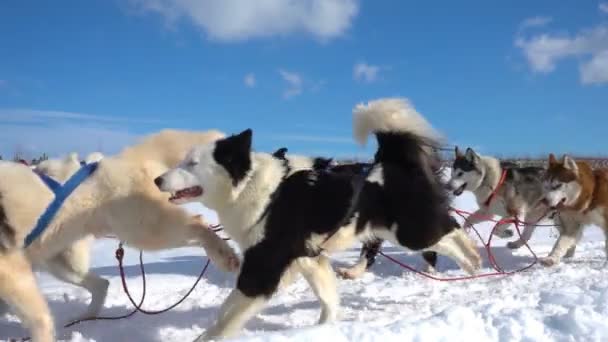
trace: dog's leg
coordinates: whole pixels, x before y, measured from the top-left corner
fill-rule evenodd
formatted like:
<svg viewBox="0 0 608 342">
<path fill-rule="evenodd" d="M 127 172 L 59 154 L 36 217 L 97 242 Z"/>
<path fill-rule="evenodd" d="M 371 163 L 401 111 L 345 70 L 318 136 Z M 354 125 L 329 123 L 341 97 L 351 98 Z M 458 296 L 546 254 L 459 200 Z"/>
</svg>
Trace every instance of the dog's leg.
<svg viewBox="0 0 608 342">
<path fill-rule="evenodd" d="M 476 224 L 480 223 L 481 222 L 487 221 L 490 215 L 491 215 L 487 210 L 485 207 L 481 207 L 476 211 L 468 216 L 465 220 L 464 224 L 464 228 L 469 228 Z"/>
<path fill-rule="evenodd" d="M 0 317 L 9 312 L 9 307 L 7 303 L 4 300 L 0 299 Z"/>
<path fill-rule="evenodd" d="M 88 318 L 97 316 L 104 304 L 108 289 L 109 281 L 94 274 L 89 272 L 90 246 L 91 240 L 87 238 L 79 241 L 74 244 L 67 250 L 47 261 L 47 268 L 49 272 L 59 279 L 80 287 L 87 289 L 91 294 L 91 301 L 85 314 L 74 319 Z"/>
<path fill-rule="evenodd" d="M 560 229 L 560 233 L 559 237 L 554 245 L 552 250 L 547 257 L 540 258 L 540 263 L 545 266 L 549 267 L 558 264 L 571 247 L 575 246 L 577 241 L 577 235 L 582 229 L 580 223 L 576 222 L 570 222 L 562 219 L 562 226 Z"/>
<path fill-rule="evenodd" d="M 285 274 L 292 274 L 293 267 L 291 266 L 293 259 L 289 256 L 291 252 L 282 242 L 271 242 L 266 240 L 246 250 L 236 287 L 228 297 L 220 309 L 220 313 L 217 322 L 196 340 L 205 341 L 212 339 L 231 337 L 241 330 L 245 323 L 263 309 L 266 303 L 277 290 Z"/>
<path fill-rule="evenodd" d="M 335 321 L 337 319 L 339 308 L 339 299 L 336 287 L 336 279 L 328 258 L 321 255 L 316 260 L 311 258 L 301 258 L 296 261 L 301 270 L 302 274 L 309 284 L 320 302 L 322 308 L 320 318 L 318 323 L 322 324 Z"/>
<path fill-rule="evenodd" d="M 426 265 L 425 272 L 433 274 L 436 273 L 437 257 L 438 259 L 437 253 L 435 252 L 430 251 L 426 251 L 422 253 L 422 258 L 426 261 Z"/>
<path fill-rule="evenodd" d="M 263 295 L 252 297 L 243 294 L 238 288 L 233 290 L 222 305 L 217 322 L 211 327 L 206 330 L 205 333 L 197 338 L 196 342 L 206 341 L 234 336 L 244 325 L 245 323 L 263 309 L 267 301 L 267 297 Z"/>
<path fill-rule="evenodd" d="M 16 252 L 9 252 L 5 254 L 0 254 L 0 299 L 5 301 L 13 309 L 15 313 L 20 319 L 23 325 L 29 329 L 33 342 L 50 342 L 54 341 L 54 325 L 52 317 L 49 310 L 48 305 L 37 286 L 35 277 L 32 271 L 31 266 L 21 251 Z"/>
<path fill-rule="evenodd" d="M 502 223 L 498 223 L 494 229 L 493 230 L 493 234 L 501 238 L 505 239 L 513 237 L 514 234 L 512 229 L 507 229 L 513 224 L 510 222 L 504 222 Z"/>
<path fill-rule="evenodd" d="M 573 245 L 569 248 L 568 249 L 563 258 L 565 259 L 574 257 L 576 250 L 577 245 L 580 240 L 581 240 L 583 233 L 583 229 L 579 229 L 576 233 L 575 237 L 576 239 L 574 245 Z"/>
<path fill-rule="evenodd" d="M 141 205 L 146 215 L 142 218 L 137 215 L 132 215 L 120 208 L 114 216 L 107 218 L 110 231 L 127 244 L 141 250 L 161 250 L 192 245 L 191 240 L 197 241 L 198 245 L 206 249 L 206 253 L 215 265 L 226 271 L 236 271 L 239 266 L 239 258 L 231 247 L 216 234 L 209 227 L 200 216 L 193 216 L 181 208 L 170 203 L 160 202 L 158 198 L 151 197 L 142 199 Z M 132 229 L 125 229 L 125 226 L 137 227 Z M 113 219 L 117 216 L 121 219 Z"/>
<path fill-rule="evenodd" d="M 240 261 L 238 256 L 230 245 L 210 229 L 203 227 L 199 227 L 197 232 L 200 236 L 199 240 L 201 245 L 205 250 L 207 255 L 213 262 L 216 265 L 222 270 L 226 272 L 237 272 L 240 266 Z"/>
<path fill-rule="evenodd" d="M 364 274 L 364 272 L 372 266 L 384 240 L 379 239 L 375 239 L 364 243 L 361 250 L 360 257 L 357 263 L 349 268 L 338 268 L 337 273 L 342 277 L 348 279 L 354 279 L 358 278 Z"/>
<path fill-rule="evenodd" d="M 425 249 L 427 251 L 433 251 L 447 256 L 451 258 L 463 269 L 470 274 L 474 274 L 481 266 L 481 258 L 474 243 L 469 238 L 463 230 L 459 229 L 455 229 L 443 236 L 436 244 Z"/>
<path fill-rule="evenodd" d="M 521 215 L 521 220 L 526 223 L 524 227 L 523 231 L 521 235 L 517 240 L 508 242 L 507 247 L 511 249 L 517 249 L 528 243 L 528 242 L 535 231 L 538 223 L 543 217 L 545 213 L 536 211 L 528 214 Z"/>
</svg>

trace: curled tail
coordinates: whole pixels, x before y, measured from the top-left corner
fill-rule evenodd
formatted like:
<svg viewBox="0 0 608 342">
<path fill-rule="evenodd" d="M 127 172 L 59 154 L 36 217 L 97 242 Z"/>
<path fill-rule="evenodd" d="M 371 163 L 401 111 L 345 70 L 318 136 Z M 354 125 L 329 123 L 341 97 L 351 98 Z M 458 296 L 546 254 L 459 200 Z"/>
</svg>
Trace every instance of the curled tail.
<svg viewBox="0 0 608 342">
<path fill-rule="evenodd" d="M 371 101 L 366 104 L 359 104 L 353 109 L 354 119 L 354 135 L 357 142 L 363 145 L 367 142 L 367 138 L 370 134 L 387 133 L 407 133 L 420 138 L 426 141 L 437 143 L 442 138 L 426 120 L 423 116 L 419 114 L 407 99 L 401 98 L 384 98 Z"/>
</svg>

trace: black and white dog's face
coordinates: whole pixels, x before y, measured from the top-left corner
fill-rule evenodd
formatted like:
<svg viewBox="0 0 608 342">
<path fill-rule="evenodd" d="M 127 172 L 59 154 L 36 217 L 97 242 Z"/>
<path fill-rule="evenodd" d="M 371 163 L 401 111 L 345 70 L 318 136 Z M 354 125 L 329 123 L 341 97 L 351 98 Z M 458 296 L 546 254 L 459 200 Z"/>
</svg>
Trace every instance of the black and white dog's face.
<svg viewBox="0 0 608 342">
<path fill-rule="evenodd" d="M 474 191 L 481 185 L 484 176 L 483 165 L 481 159 L 471 148 L 467 148 L 466 152 L 463 155 L 456 146 L 455 153 L 455 158 L 453 163 L 451 177 L 448 183 L 448 188 L 457 196 L 461 195 L 465 190 Z"/>
<path fill-rule="evenodd" d="M 252 167 L 251 151 L 252 131 L 248 129 L 238 134 L 222 139 L 208 145 L 195 146 L 177 168 L 172 169 L 155 179 L 155 183 L 161 191 L 172 193 L 170 201 L 177 204 L 198 201 L 213 209 L 220 203 L 224 203 L 232 198 L 234 194 L 242 185 L 243 181 L 248 175 Z"/>
</svg>

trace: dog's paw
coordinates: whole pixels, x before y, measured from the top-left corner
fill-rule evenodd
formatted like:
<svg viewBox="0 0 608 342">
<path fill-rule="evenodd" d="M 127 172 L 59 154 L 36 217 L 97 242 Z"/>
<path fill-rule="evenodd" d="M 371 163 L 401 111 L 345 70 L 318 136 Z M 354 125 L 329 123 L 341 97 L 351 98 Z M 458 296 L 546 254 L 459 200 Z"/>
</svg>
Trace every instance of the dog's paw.
<svg viewBox="0 0 608 342">
<path fill-rule="evenodd" d="M 337 267 L 336 272 L 341 278 L 346 279 L 356 279 L 360 277 L 361 276 L 360 272 L 355 271 L 351 268 L 338 268 Z"/>
<path fill-rule="evenodd" d="M 550 267 L 555 266 L 558 262 L 559 261 L 554 258 L 550 257 L 544 257 L 539 259 L 540 264 L 546 267 Z"/>
<path fill-rule="evenodd" d="M 521 243 L 518 241 L 511 241 L 506 244 L 507 248 L 512 249 L 519 249 L 522 245 L 523 247 L 523 243 Z"/>
<path fill-rule="evenodd" d="M 514 235 L 513 231 L 510 229 L 506 229 L 502 230 L 496 230 L 494 234 L 495 235 L 499 237 L 504 239 L 513 237 Z"/>
<path fill-rule="evenodd" d="M 240 267 L 240 259 L 233 249 L 227 244 L 214 251 L 208 251 L 208 256 L 217 267 L 223 271 L 228 272 L 237 272 Z"/>
</svg>

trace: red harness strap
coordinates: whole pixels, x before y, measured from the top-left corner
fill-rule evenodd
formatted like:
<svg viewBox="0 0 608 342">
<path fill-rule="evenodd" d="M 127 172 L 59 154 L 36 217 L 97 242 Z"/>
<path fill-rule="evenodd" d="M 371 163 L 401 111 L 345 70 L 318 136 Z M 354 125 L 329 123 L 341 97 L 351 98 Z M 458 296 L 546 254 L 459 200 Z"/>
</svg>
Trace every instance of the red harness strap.
<svg viewBox="0 0 608 342">
<path fill-rule="evenodd" d="M 502 171 L 501 177 L 498 184 L 484 203 L 484 204 L 487 208 L 491 203 L 495 197 L 497 193 L 505 181 L 507 173 L 506 169 Z"/>
</svg>

